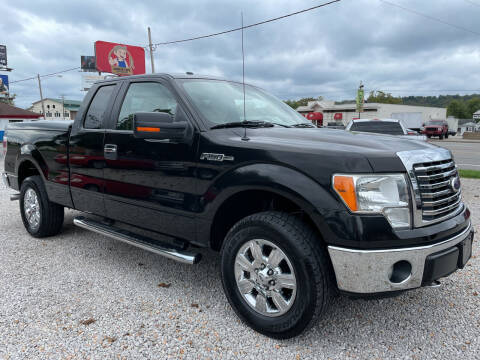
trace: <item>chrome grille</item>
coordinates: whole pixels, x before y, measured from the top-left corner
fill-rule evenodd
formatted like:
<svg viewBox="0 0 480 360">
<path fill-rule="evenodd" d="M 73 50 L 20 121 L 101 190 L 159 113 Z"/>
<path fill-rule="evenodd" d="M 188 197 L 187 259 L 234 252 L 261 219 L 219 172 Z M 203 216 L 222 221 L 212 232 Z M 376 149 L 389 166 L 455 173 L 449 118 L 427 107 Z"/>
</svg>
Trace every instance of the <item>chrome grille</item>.
<svg viewBox="0 0 480 360">
<path fill-rule="evenodd" d="M 414 164 L 413 169 L 417 182 L 421 200 L 422 219 L 429 222 L 441 219 L 446 217 L 450 214 L 455 212 L 461 204 L 461 189 L 455 190 L 453 183 L 458 176 L 457 170 L 454 162 L 451 158 L 445 160 Z"/>
</svg>

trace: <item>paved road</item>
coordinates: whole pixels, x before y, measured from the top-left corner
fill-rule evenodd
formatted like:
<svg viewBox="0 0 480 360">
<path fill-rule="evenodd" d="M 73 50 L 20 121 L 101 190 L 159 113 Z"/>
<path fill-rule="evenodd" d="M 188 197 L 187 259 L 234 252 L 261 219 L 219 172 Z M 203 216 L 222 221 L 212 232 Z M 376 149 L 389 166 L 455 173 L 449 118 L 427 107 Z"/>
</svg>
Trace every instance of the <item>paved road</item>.
<svg viewBox="0 0 480 360">
<path fill-rule="evenodd" d="M 430 140 L 430 142 L 434 144 L 451 150 L 455 158 L 457 165 L 460 169 L 465 169 L 480 170 L 480 141 L 476 142 L 450 142 L 438 140 Z"/>
</svg>

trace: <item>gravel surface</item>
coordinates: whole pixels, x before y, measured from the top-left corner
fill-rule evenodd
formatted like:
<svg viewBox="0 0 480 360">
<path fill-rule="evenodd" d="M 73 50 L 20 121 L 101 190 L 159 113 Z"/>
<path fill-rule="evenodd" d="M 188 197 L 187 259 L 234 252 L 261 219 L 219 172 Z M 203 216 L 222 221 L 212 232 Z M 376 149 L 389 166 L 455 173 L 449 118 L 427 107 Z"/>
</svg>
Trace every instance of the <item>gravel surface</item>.
<svg viewBox="0 0 480 360">
<path fill-rule="evenodd" d="M 396 297 L 376 300 L 355 300 L 345 297 L 337 297 L 327 315 L 310 330 L 299 337 L 286 341 L 273 340 L 260 335 L 241 323 L 229 306 L 223 293 L 219 276 L 219 258 L 214 252 L 203 251 L 204 260 L 195 266 L 184 265 L 72 226 L 73 211 L 67 211 L 64 230 L 61 235 L 44 240 L 31 238 L 23 228 L 17 202 L 9 202 L 10 191 L 0 186 L 0 273 L 0 359 L 47 359 L 114 359 L 215 358 L 270 359 L 409 358 L 480 359 L 480 280 L 479 275 L 480 261 L 478 244 L 474 245 L 473 258 L 465 269 L 442 281 L 443 287 L 413 290 Z M 472 211 L 477 234 L 480 228 L 480 181 L 463 179 L 464 197 Z"/>
</svg>

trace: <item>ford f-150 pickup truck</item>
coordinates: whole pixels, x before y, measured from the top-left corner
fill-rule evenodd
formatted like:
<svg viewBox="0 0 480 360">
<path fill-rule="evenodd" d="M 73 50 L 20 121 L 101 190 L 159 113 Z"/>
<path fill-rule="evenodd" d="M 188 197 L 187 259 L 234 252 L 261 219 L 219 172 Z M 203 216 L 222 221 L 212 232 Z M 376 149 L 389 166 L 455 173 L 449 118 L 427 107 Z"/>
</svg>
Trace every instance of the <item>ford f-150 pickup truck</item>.
<svg viewBox="0 0 480 360">
<path fill-rule="evenodd" d="M 459 176 L 451 152 L 423 141 L 407 140 L 392 136 L 316 128 L 285 104 L 257 87 L 207 76 L 156 74 L 110 79 L 97 83 L 88 92 L 74 122 L 42 121 L 13 124 L 7 127 L 4 182 L 20 193 L 11 195 L 13 200 L 19 199 L 21 217 L 27 231 L 34 237 L 53 236 L 61 231 L 65 207 L 89 214 L 74 218 L 75 225 L 185 263 L 194 264 L 200 260 L 199 246 L 220 251 L 220 271 L 225 294 L 237 315 L 255 330 L 274 338 L 290 338 L 302 332 L 312 320 L 326 311 L 329 300 L 337 292 L 358 296 L 385 294 L 436 284 L 438 280 L 464 267 L 471 255 L 473 235 L 469 209 L 462 201 Z"/>
</svg>

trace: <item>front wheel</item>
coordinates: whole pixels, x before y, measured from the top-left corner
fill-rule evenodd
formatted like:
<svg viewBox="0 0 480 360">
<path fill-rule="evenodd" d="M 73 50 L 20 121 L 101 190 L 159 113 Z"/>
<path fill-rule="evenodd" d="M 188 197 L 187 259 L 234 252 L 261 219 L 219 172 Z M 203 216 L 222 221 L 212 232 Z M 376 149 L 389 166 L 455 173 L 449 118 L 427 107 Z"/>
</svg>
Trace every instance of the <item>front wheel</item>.
<svg viewBox="0 0 480 360">
<path fill-rule="evenodd" d="M 271 211 L 251 215 L 238 222 L 229 232 L 222 247 L 221 270 L 223 287 L 230 304 L 240 318 L 256 331 L 273 338 L 284 339 L 293 337 L 301 333 L 313 320 L 324 312 L 330 299 L 333 288 L 332 275 L 326 251 L 321 245 L 317 235 L 308 225 L 293 215 Z"/>
<path fill-rule="evenodd" d="M 22 183 L 20 197 L 20 209 L 22 220 L 27 231 L 33 236 L 38 238 L 56 235 L 60 232 L 64 219 L 64 208 L 60 205 L 50 202 L 43 182 L 41 176 L 32 176 L 25 179 Z"/>
</svg>

